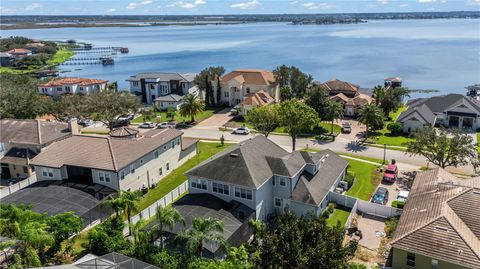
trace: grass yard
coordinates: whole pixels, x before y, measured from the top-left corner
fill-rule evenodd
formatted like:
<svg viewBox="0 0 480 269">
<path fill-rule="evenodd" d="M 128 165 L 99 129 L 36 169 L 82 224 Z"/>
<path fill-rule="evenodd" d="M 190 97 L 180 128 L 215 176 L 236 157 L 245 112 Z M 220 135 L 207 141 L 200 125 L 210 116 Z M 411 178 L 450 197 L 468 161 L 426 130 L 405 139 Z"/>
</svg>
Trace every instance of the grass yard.
<svg viewBox="0 0 480 269">
<path fill-rule="evenodd" d="M 338 208 L 335 208 L 333 213 L 331 214 L 327 220 L 327 225 L 330 227 L 336 226 L 339 221 L 342 228 L 343 227 L 344 227 L 348 218 L 350 214 L 350 211 L 346 209 L 340 207 L 336 207 Z"/>
<path fill-rule="evenodd" d="M 398 118 L 399 114 L 407 109 L 403 106 L 396 111 L 390 113 L 389 117 L 391 120 L 385 122 L 385 126 L 383 129 L 372 132 L 369 132 L 369 140 L 377 144 L 384 144 L 392 146 L 401 146 L 405 147 L 407 143 L 413 141 L 414 139 L 409 137 L 405 135 L 397 135 L 393 134 L 387 129 L 387 125 L 394 122 Z"/>
<path fill-rule="evenodd" d="M 351 157 L 360 159 L 377 163 L 381 164 L 383 161 L 384 160 L 376 158 L 370 157 L 362 156 L 354 154 L 349 153 L 337 152 L 337 154 Z"/>
<path fill-rule="evenodd" d="M 53 55 L 52 59 L 48 60 L 46 63 L 49 65 L 55 65 L 60 64 L 66 61 L 73 56 L 74 56 L 75 53 L 73 51 L 64 48 L 57 50 L 57 52 Z"/>
<path fill-rule="evenodd" d="M 146 117 L 140 116 L 136 118 L 131 121 L 133 123 L 142 123 L 145 121 L 156 122 L 156 116 L 161 116 L 161 122 L 169 121 L 172 119 L 167 117 L 166 112 L 162 111 L 163 112 L 156 111 L 155 112 L 152 116 L 148 117 Z M 200 121 L 210 117 L 211 116 L 220 109 L 209 108 L 207 109 L 206 109 L 201 113 L 195 116 L 195 120 Z M 175 114 L 174 121 L 178 122 L 189 121 L 192 119 L 189 117 L 181 117 L 177 110 Z"/>
<path fill-rule="evenodd" d="M 71 245 L 72 249 L 73 255 L 79 258 L 89 253 L 88 244 L 88 231 L 81 233 L 64 242 L 62 247 L 65 249 L 68 245 Z"/>
<path fill-rule="evenodd" d="M 218 143 L 198 142 L 198 148 L 199 152 L 196 156 L 189 160 L 181 166 L 171 172 L 170 174 L 166 176 L 158 183 L 156 188 L 150 189 L 148 193 L 142 197 L 138 204 L 139 211 L 143 210 L 161 198 L 174 189 L 182 183 L 187 179 L 186 175 L 184 173 L 198 164 L 207 159 L 213 155 L 227 148 L 230 144 L 225 143 L 223 147 Z"/>
<path fill-rule="evenodd" d="M 314 129 L 312 132 L 315 134 L 329 134 L 331 130 L 331 122 L 320 122 L 318 125 L 319 128 Z M 235 119 L 231 121 L 241 126 L 245 125 L 247 127 L 250 129 L 254 129 L 252 125 L 246 122 L 242 119 Z M 276 133 L 286 133 L 285 128 L 286 127 L 280 126 L 276 128 L 275 128 L 273 132 Z M 339 134 L 341 131 L 341 126 L 336 124 L 334 124 L 333 130 L 334 134 Z"/>
<path fill-rule="evenodd" d="M 346 194 L 350 196 L 356 197 L 363 200 L 368 201 L 378 185 L 381 181 L 382 175 L 380 172 L 376 171 L 377 166 L 360 161 L 354 160 L 349 160 L 349 166 L 347 169 L 348 173 L 354 175 L 356 178 L 354 183 L 352 187 L 348 190 Z M 371 160 L 370 158 L 367 160 Z"/>
<path fill-rule="evenodd" d="M 480 132 L 477 132 L 477 149 L 480 156 Z"/>
</svg>

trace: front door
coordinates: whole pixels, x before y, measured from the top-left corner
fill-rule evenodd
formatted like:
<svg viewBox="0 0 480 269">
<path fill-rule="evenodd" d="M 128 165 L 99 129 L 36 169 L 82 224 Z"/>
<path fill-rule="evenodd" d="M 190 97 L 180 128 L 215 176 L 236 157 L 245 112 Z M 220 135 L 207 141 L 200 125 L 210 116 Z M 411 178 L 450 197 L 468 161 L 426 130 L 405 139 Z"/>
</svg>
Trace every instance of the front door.
<svg viewBox="0 0 480 269">
<path fill-rule="evenodd" d="M 2 163 L 1 166 L 1 173 L 0 178 L 3 179 L 10 179 L 11 177 L 10 172 L 9 165 L 5 163 Z"/>
<path fill-rule="evenodd" d="M 450 115 L 449 120 L 448 126 L 452 128 L 458 128 L 459 126 L 459 117 L 457 116 L 451 116 Z"/>
<path fill-rule="evenodd" d="M 465 117 L 464 116 L 462 123 L 462 127 L 465 129 L 472 129 L 473 127 L 473 118 Z"/>
</svg>

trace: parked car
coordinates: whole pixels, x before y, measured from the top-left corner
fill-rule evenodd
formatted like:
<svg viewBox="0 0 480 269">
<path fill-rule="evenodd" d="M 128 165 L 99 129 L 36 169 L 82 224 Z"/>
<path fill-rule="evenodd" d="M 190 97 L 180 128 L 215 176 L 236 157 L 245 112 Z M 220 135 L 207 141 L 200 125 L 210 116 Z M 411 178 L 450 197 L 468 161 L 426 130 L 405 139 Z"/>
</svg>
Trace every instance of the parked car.
<svg viewBox="0 0 480 269">
<path fill-rule="evenodd" d="M 341 128 L 342 133 L 351 133 L 352 129 L 351 130 L 351 126 L 349 122 L 344 122 L 342 125 L 342 130 Z"/>
<path fill-rule="evenodd" d="M 384 172 L 382 181 L 386 183 L 393 183 L 396 181 L 398 174 L 398 169 L 396 165 L 394 164 L 389 164 Z"/>
<path fill-rule="evenodd" d="M 115 128 L 124 126 L 128 126 L 130 123 L 130 121 L 128 120 L 123 120 L 121 121 L 117 119 L 114 123 L 113 121 L 113 127 Z"/>
<path fill-rule="evenodd" d="M 187 122 L 183 121 L 185 122 L 180 122 L 175 125 L 175 128 L 180 129 L 182 129 L 190 127 L 192 125 L 188 122 Z"/>
<path fill-rule="evenodd" d="M 243 127 L 236 128 L 233 130 L 233 134 L 245 134 L 245 135 L 250 133 L 250 131 L 247 127 L 243 126 Z"/>
<path fill-rule="evenodd" d="M 157 128 L 175 128 L 176 124 L 177 123 L 171 122 L 163 122 L 158 124 L 157 123 Z"/>
<path fill-rule="evenodd" d="M 129 121 L 133 120 L 135 115 L 133 114 L 128 114 L 126 115 L 122 115 L 117 118 L 117 120 L 122 121 Z"/>
<path fill-rule="evenodd" d="M 76 122 L 80 125 L 84 127 L 87 127 L 93 125 L 93 120 L 89 119 L 80 119 Z"/>
<path fill-rule="evenodd" d="M 397 196 L 396 201 L 402 202 L 406 202 L 408 200 L 409 192 L 410 191 L 400 191 L 398 195 Z"/>
<path fill-rule="evenodd" d="M 371 202 L 374 203 L 385 205 L 388 201 L 388 196 L 389 192 L 388 189 L 387 189 L 383 187 L 379 187 L 372 198 Z"/>
<path fill-rule="evenodd" d="M 151 122 L 144 122 L 138 126 L 140 127 L 138 128 L 154 128 L 155 126 L 155 124 Z"/>
</svg>

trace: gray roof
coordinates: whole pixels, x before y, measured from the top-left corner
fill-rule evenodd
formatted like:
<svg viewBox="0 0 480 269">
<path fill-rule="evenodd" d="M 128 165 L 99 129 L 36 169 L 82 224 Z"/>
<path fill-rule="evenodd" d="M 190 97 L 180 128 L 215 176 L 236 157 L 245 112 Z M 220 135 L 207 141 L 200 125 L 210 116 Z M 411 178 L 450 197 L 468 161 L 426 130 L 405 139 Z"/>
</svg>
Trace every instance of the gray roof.
<svg viewBox="0 0 480 269">
<path fill-rule="evenodd" d="M 280 158 L 289 154 L 288 152 L 262 135 L 258 135 L 253 138 L 233 146 L 213 156 L 187 172 L 187 175 L 196 176 L 230 183 L 251 188 L 259 188 L 264 182 L 272 177 L 274 173 L 267 160 L 267 156 L 280 157 Z"/>
<path fill-rule="evenodd" d="M 303 172 L 292 193 L 292 200 L 295 201 L 310 204 L 317 206 L 322 202 L 324 198 L 328 193 L 330 189 L 335 182 L 348 165 L 348 161 L 336 154 L 331 150 L 327 149 L 314 154 L 311 158 L 319 160 L 323 160 L 320 164 L 319 171 L 314 175 L 312 175 L 307 172 Z"/>
<path fill-rule="evenodd" d="M 176 94 L 169 94 L 167 95 L 161 96 L 155 99 L 154 101 L 159 102 L 178 102 L 182 100 L 183 98 L 184 97 Z"/>
<path fill-rule="evenodd" d="M 71 136 L 71 132 L 69 131 L 67 123 L 36 120 L 2 119 L 0 122 L 0 142 L 37 145 L 45 145 L 57 140 L 70 136 Z"/>
<path fill-rule="evenodd" d="M 404 121 L 407 117 L 412 115 L 415 111 L 422 116 L 423 120 L 424 120 L 432 125 L 435 123 L 435 114 L 442 113 L 447 109 L 453 106 L 459 105 L 463 103 L 472 106 L 480 115 L 480 103 L 466 96 L 459 94 L 449 94 L 445 95 L 436 96 L 429 98 L 424 98 L 409 100 L 407 103 L 408 109 L 400 114 L 396 121 L 400 122 Z"/>
<path fill-rule="evenodd" d="M 29 159 L 34 157 L 38 154 L 37 153 L 29 149 L 20 148 L 14 147 L 12 147 L 0 160 L 1 163 L 5 163 L 25 166 L 29 163 Z"/>
<path fill-rule="evenodd" d="M 160 79 L 158 80 L 163 81 L 178 80 L 184 82 L 192 82 L 196 74 L 190 73 L 182 74 L 178 73 L 156 72 L 146 72 L 144 73 L 140 73 L 130 77 L 127 81 L 137 81 L 141 79 Z"/>
<path fill-rule="evenodd" d="M 37 267 L 43 269 L 160 269 L 159 267 L 152 265 L 136 259 L 114 252 L 99 257 L 92 254 L 88 254 L 77 261 L 73 264 L 58 265 L 42 267 Z"/>
</svg>

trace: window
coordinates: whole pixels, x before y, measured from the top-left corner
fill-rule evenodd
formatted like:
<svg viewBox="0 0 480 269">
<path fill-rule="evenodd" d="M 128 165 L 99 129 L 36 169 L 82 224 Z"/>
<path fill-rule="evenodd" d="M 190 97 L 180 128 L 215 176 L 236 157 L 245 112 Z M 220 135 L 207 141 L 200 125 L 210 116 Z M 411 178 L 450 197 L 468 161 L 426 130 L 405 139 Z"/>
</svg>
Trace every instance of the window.
<svg viewBox="0 0 480 269">
<path fill-rule="evenodd" d="M 120 173 L 120 178 L 122 181 L 125 177 L 125 172 L 123 169 Z"/>
<path fill-rule="evenodd" d="M 110 173 L 105 173 L 105 182 L 110 183 L 108 182 L 112 182 L 111 181 Z"/>
<path fill-rule="evenodd" d="M 282 199 L 277 197 L 274 197 L 274 206 L 277 207 L 282 207 Z"/>
<path fill-rule="evenodd" d="M 252 191 L 250 190 L 245 189 L 241 188 L 235 187 L 235 197 L 243 198 L 244 199 L 251 200 L 253 199 L 252 195 Z"/>
<path fill-rule="evenodd" d="M 83 87 L 79 87 L 79 90 L 82 91 L 85 89 Z"/>
<path fill-rule="evenodd" d="M 104 182 L 105 181 L 105 177 L 104 173 L 100 172 L 99 173 L 99 180 L 100 182 Z"/>
<path fill-rule="evenodd" d="M 175 141 L 172 141 L 172 148 L 175 148 L 175 143 L 176 145 Z"/>
<path fill-rule="evenodd" d="M 130 166 L 130 171 L 131 173 L 135 173 L 135 166 L 136 165 L 132 164 Z"/>
<path fill-rule="evenodd" d="M 276 182 L 274 181 L 276 181 L 274 176 L 272 179 L 272 185 L 275 186 L 276 184 Z"/>
<path fill-rule="evenodd" d="M 432 265 L 431 263 L 432 267 L 430 268 L 434 269 L 437 269 L 438 267 L 438 260 L 432 259 Z"/>
<path fill-rule="evenodd" d="M 139 85 L 138 81 L 133 81 L 132 84 L 133 86 L 138 87 Z"/>
<path fill-rule="evenodd" d="M 43 168 L 42 170 L 42 174 L 44 177 L 48 177 L 53 178 L 53 169 L 51 168 Z"/>
<path fill-rule="evenodd" d="M 64 90 L 60 87 L 58 87 L 57 90 L 58 91 L 60 92 Z"/>
<path fill-rule="evenodd" d="M 169 171 L 169 167 L 170 169 L 169 164 L 170 163 L 167 163 L 166 166 L 166 170 Z"/>
<path fill-rule="evenodd" d="M 28 169 L 25 165 L 23 168 L 23 172 L 26 173 L 28 173 Z"/>
<path fill-rule="evenodd" d="M 66 92 L 70 92 L 71 91 L 71 87 L 69 86 L 65 86 L 65 88 Z"/>
<path fill-rule="evenodd" d="M 193 178 L 191 186 L 194 188 L 200 189 L 207 190 L 207 182 L 206 180 L 194 179 Z"/>
<path fill-rule="evenodd" d="M 157 151 L 155 151 L 154 154 L 155 159 L 157 159 L 159 156 L 159 152 Z"/>
<path fill-rule="evenodd" d="M 227 98 L 229 97 L 229 92 L 227 91 L 224 92 L 224 97 L 228 97 Z"/>
<path fill-rule="evenodd" d="M 212 183 L 212 188 L 213 192 L 222 194 L 229 195 L 229 186 L 225 184 L 217 183 Z"/>
<path fill-rule="evenodd" d="M 154 84 L 150 84 L 150 89 L 153 90 L 155 89 L 155 85 Z"/>
<path fill-rule="evenodd" d="M 159 169 L 159 174 L 160 176 L 163 175 L 163 169 L 161 166 Z"/>
<path fill-rule="evenodd" d="M 247 94 L 250 93 L 250 88 L 246 88 L 246 92 Z"/>
<path fill-rule="evenodd" d="M 407 253 L 407 266 L 414 267 L 415 267 L 415 254 L 411 253 Z"/>
<path fill-rule="evenodd" d="M 279 185 L 282 186 L 286 186 L 286 182 L 285 178 L 281 177 L 279 179 Z"/>
<path fill-rule="evenodd" d="M 165 144 L 163 148 L 165 149 L 163 150 L 166 150 L 167 146 Z"/>
</svg>

